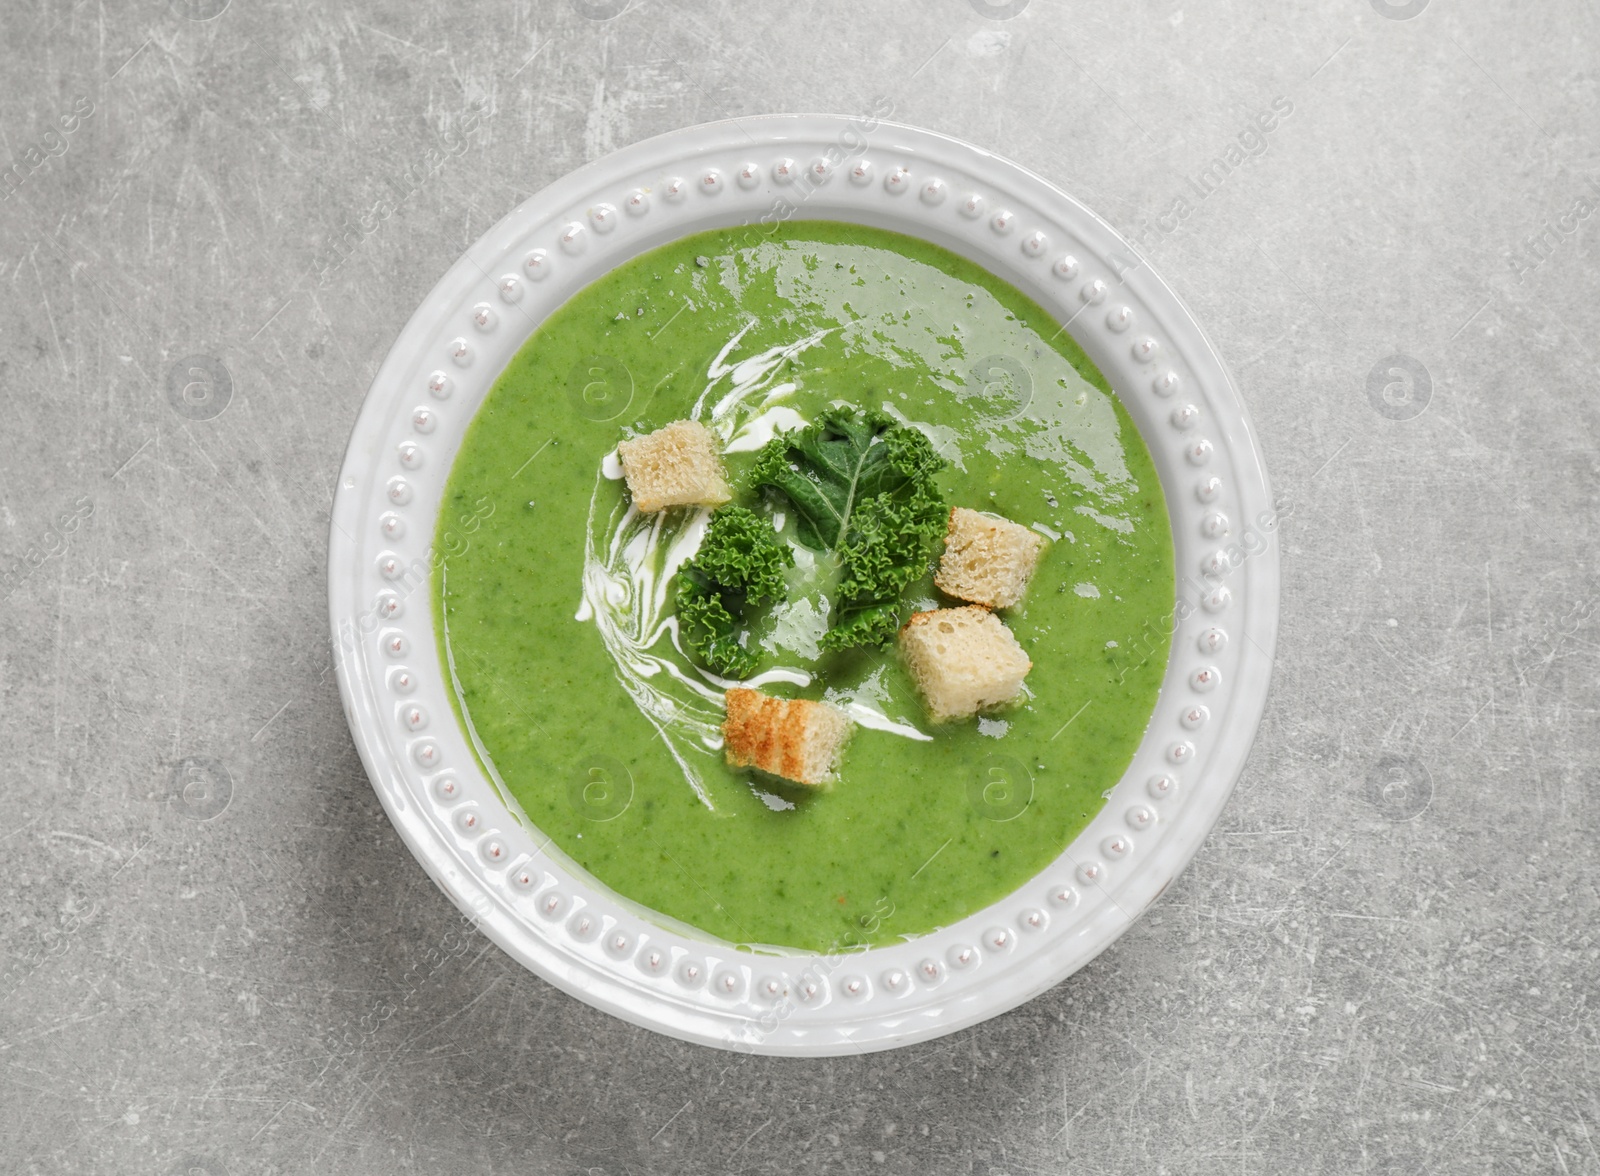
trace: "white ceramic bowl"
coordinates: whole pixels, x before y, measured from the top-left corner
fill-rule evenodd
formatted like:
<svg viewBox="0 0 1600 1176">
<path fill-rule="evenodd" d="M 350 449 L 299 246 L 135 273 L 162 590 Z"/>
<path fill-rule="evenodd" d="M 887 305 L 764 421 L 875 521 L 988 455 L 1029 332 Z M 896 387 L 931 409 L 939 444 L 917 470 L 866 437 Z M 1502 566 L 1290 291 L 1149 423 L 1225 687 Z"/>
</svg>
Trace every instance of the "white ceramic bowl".
<svg viewBox="0 0 1600 1176">
<path fill-rule="evenodd" d="M 379 797 L 407 845 L 446 894 L 509 954 L 565 992 L 630 1021 L 686 1040 L 768 1054 L 823 1055 L 887 1048 L 938 1036 L 1013 1008 L 1082 967 L 1118 937 L 1187 864 L 1219 815 L 1247 756 L 1264 704 L 1276 631 L 1279 577 L 1273 504 L 1257 443 L 1232 379 L 1194 319 L 1157 275 L 1101 219 L 1037 176 L 972 145 L 916 128 L 834 115 L 755 117 L 688 128 L 628 147 L 553 184 L 510 213 L 451 267 L 400 334 L 364 401 L 347 453 L 333 508 L 329 559 L 330 605 L 341 692 L 355 742 Z M 981 264 L 1054 312 L 1112 383 L 1151 450 L 1169 506 L 1178 575 L 1171 660 L 1145 739 L 1100 813 L 1051 866 L 1006 898 L 954 925 L 911 941 L 840 956 L 750 954 L 626 903 L 559 854 L 482 773 L 453 714 L 436 644 L 427 577 L 441 493 L 465 429 L 495 378 L 537 325 L 575 292 L 621 262 L 687 233 L 790 216 L 858 222 L 925 238 Z"/>
</svg>

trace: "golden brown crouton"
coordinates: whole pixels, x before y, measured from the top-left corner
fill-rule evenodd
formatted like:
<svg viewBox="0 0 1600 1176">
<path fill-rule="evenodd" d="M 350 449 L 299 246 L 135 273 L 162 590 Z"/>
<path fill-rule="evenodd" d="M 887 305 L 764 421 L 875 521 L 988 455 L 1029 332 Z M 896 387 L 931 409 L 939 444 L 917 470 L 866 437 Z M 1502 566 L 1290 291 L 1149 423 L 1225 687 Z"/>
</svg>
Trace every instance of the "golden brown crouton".
<svg viewBox="0 0 1600 1176">
<path fill-rule="evenodd" d="M 915 613 L 899 633 L 899 646 L 909 673 L 925 699 L 931 720 L 939 722 L 966 717 L 1013 701 L 1021 690 L 1024 678 L 1031 668 L 1031 662 L 1007 626 L 988 610 L 974 605 Z"/>
<path fill-rule="evenodd" d="M 648 513 L 679 505 L 721 505 L 732 498 L 725 478 L 715 435 L 704 424 L 682 419 L 646 435 L 619 443 L 617 450 L 627 484 L 639 512 Z"/>
<path fill-rule="evenodd" d="M 951 512 L 944 551 L 934 584 L 947 595 L 992 608 L 1008 608 L 1020 602 L 1045 544 L 1042 537 L 1030 529 L 999 517 L 956 506 Z"/>
<path fill-rule="evenodd" d="M 831 781 L 837 757 L 853 726 L 850 720 L 838 707 L 806 700 L 781 700 L 747 688 L 732 688 L 726 692 L 727 716 L 723 727 L 727 762 L 733 767 L 754 767 L 789 781 L 813 787 L 826 787 Z"/>
</svg>

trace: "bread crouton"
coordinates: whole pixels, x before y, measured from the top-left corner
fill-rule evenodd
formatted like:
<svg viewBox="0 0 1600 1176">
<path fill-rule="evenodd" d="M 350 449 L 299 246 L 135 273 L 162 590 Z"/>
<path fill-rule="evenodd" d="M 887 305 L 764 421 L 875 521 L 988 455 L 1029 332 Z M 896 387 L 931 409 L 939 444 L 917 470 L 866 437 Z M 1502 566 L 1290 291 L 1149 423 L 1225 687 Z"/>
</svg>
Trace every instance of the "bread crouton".
<svg viewBox="0 0 1600 1176">
<path fill-rule="evenodd" d="M 732 688 L 726 692 L 727 716 L 723 727 L 727 762 L 733 767 L 753 767 L 792 782 L 812 787 L 826 787 L 832 780 L 837 758 L 853 727 L 850 719 L 838 707 L 813 701 L 778 699 L 749 688 Z"/>
<path fill-rule="evenodd" d="M 1003 518 L 956 506 L 951 512 L 943 554 L 934 581 L 938 589 L 953 597 L 992 608 L 1007 608 L 1019 603 L 1041 556 L 1045 540 L 1036 532 Z"/>
<path fill-rule="evenodd" d="M 704 424 L 681 419 L 643 436 L 621 442 L 616 448 L 626 482 L 639 512 L 648 513 L 679 505 L 722 505 L 731 499 L 714 435 Z"/>
<path fill-rule="evenodd" d="M 908 670 L 924 699 L 931 719 L 936 723 L 966 717 L 1015 700 L 1032 663 L 1006 625 L 987 609 L 973 605 L 915 613 L 899 632 L 899 647 Z"/>
</svg>

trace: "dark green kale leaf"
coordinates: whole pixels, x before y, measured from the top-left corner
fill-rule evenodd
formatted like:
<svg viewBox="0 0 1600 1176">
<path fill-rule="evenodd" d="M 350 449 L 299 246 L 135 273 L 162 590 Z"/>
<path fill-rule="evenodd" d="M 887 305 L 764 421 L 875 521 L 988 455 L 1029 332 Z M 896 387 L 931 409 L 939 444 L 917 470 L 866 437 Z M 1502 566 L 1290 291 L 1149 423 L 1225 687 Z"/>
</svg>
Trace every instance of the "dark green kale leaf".
<svg viewBox="0 0 1600 1176">
<path fill-rule="evenodd" d="M 946 465 L 923 433 L 882 413 L 829 409 L 804 428 L 776 436 L 758 453 L 750 481 L 780 491 L 794 507 L 799 540 L 808 547 L 835 552 L 842 571 L 831 627 L 821 640 L 824 649 L 841 650 L 863 645 L 881 645 L 892 639 L 900 624 L 900 596 L 926 572 L 936 543 L 945 532 L 949 511 L 933 479 Z"/>
<path fill-rule="evenodd" d="M 949 508 L 938 494 L 916 491 L 901 500 L 884 494 L 859 505 L 839 550 L 844 572 L 830 630 L 821 638 L 824 649 L 839 650 L 865 645 L 880 646 L 892 641 L 902 622 L 901 597 L 905 590 L 926 572 L 935 548 L 947 531 Z"/>
<path fill-rule="evenodd" d="M 745 611 L 774 601 L 785 595 L 784 570 L 793 566 L 793 552 L 780 541 L 769 520 L 744 507 L 729 504 L 713 511 L 699 550 L 678 572 L 677 607 L 680 635 L 691 655 L 718 674 L 743 679 L 754 673 L 758 660 L 757 652 L 746 647 Z"/>
</svg>

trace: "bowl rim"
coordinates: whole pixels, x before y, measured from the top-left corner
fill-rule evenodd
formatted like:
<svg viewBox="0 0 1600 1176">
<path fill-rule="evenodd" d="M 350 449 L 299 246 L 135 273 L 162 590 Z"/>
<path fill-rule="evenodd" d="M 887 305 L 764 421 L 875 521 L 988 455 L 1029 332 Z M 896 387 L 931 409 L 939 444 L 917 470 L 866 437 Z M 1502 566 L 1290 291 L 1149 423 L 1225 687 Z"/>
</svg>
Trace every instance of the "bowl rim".
<svg viewBox="0 0 1600 1176">
<path fill-rule="evenodd" d="M 1090 209 L 1023 166 L 949 135 L 875 117 L 768 113 L 674 129 L 582 166 L 535 193 L 484 233 L 442 276 L 400 332 L 366 394 L 342 463 L 329 525 L 329 615 L 342 702 L 359 756 L 401 839 L 444 893 L 506 953 L 571 995 L 633 1023 L 689 1041 L 772 1055 L 837 1055 L 924 1041 L 1010 1010 L 1067 977 L 1104 951 L 1185 868 L 1215 824 L 1245 762 L 1266 705 L 1278 620 L 1277 523 L 1266 465 L 1235 382 L 1198 320 L 1146 260 Z M 398 503 L 426 521 L 414 529 L 431 537 L 438 510 L 428 510 L 431 471 L 406 466 L 405 446 L 448 473 L 456 449 L 444 455 L 404 419 L 426 408 L 459 434 L 502 368 L 548 312 L 607 270 L 664 242 L 805 191 L 796 205 L 806 217 L 875 224 L 953 247 L 1065 319 L 1064 325 L 1115 387 L 1156 462 L 1172 523 L 1176 560 L 1205 550 L 1200 568 L 1180 566 L 1171 655 L 1154 716 L 1126 773 L 1108 793 L 1108 802 L 1054 864 L 995 905 L 910 942 L 830 958 L 818 953 L 719 959 L 695 938 L 660 917 L 624 932 L 614 909 L 633 909 L 557 862 L 517 849 L 523 819 L 514 805 L 497 815 L 485 797 L 494 795 L 471 757 L 447 768 L 421 758 L 443 753 L 452 733 L 405 730 L 403 711 L 378 680 L 393 683 L 396 665 L 380 645 L 391 634 L 426 633 L 429 646 L 403 658 L 443 679 L 433 640 L 431 594 L 408 623 L 383 562 L 409 550 L 378 535 L 371 523 Z M 1232 504 L 1235 521 L 1271 517 L 1261 550 L 1215 562 L 1239 543 L 1179 541 L 1180 515 L 1186 528 Z M 1180 639 L 1204 631 L 1189 623 L 1221 618 L 1242 636 L 1199 660 L 1178 656 Z M 428 399 L 418 375 L 436 366 L 449 385 L 459 382 L 462 400 Z M 1187 706 L 1183 730 L 1155 732 L 1168 704 Z M 537 252 L 555 273 L 549 280 L 506 259 Z M 1204 492 L 1194 477 L 1228 476 L 1199 513 L 1193 500 Z M 866 145 L 834 161 L 827 148 L 852 132 Z M 612 926 L 633 937 L 620 959 L 607 951 Z M 525 328 L 512 317 L 525 298 L 544 300 Z M 468 797 L 437 802 L 436 789 L 451 776 Z M 486 812 L 490 828 L 460 828 L 463 812 Z M 972 217 L 954 209 L 972 191 L 984 198 Z M 1209 444 L 1202 466 L 1186 454 L 1203 435 Z M 1189 583 L 1197 589 L 1192 612 L 1177 616 Z M 734 975 L 738 991 L 712 992 L 713 983 Z M 696 176 L 694 189 L 672 195 L 672 183 Z M 598 926 L 578 931 L 583 910 L 596 913 Z M 644 192 L 645 210 L 635 216 L 627 200 Z M 1213 670 L 1204 688 L 1187 667 Z M 1135 823 L 1135 811 L 1148 812 L 1152 833 Z M 1127 821 L 1101 820 L 1127 804 Z M 781 181 L 776 168 L 786 162 L 797 175 Z M 1152 790 L 1164 776 L 1174 787 L 1159 796 Z M 903 993 L 888 990 L 891 976 L 904 979 Z M 513 299 L 505 280 L 521 277 Z M 762 994 L 775 977 L 782 992 Z"/>
</svg>

